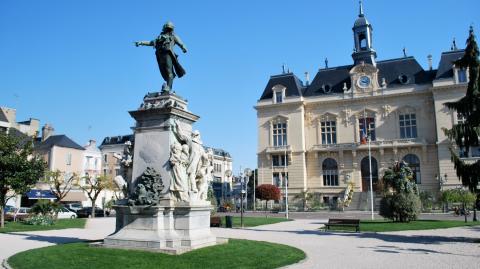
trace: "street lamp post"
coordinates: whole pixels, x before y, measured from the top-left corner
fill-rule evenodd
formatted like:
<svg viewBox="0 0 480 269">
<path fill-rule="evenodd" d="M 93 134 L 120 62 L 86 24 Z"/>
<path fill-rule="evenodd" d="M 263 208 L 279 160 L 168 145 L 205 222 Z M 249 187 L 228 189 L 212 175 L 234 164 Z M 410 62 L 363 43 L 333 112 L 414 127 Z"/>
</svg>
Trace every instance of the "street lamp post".
<svg viewBox="0 0 480 269">
<path fill-rule="evenodd" d="M 447 180 L 447 174 L 445 173 L 446 174 L 442 177 L 441 175 L 435 175 L 436 178 L 439 182 L 440 192 L 444 191 L 443 190 L 443 186 Z M 442 212 L 446 213 L 445 212 L 446 210 L 445 208 L 445 204 L 446 203 L 442 202 Z"/>
<path fill-rule="evenodd" d="M 222 198 L 224 205 L 225 203 L 225 195 L 224 193 L 225 183 L 228 178 L 229 182 L 232 175 L 232 171 L 230 170 L 226 170 L 225 173 L 225 179 L 222 183 Z"/>
<path fill-rule="evenodd" d="M 248 185 L 249 179 L 252 174 L 252 170 L 248 168 L 247 168 L 244 170 L 245 178 L 246 176 L 245 185 L 246 200 L 245 203 L 246 203 L 245 207 L 248 208 Z"/>
</svg>

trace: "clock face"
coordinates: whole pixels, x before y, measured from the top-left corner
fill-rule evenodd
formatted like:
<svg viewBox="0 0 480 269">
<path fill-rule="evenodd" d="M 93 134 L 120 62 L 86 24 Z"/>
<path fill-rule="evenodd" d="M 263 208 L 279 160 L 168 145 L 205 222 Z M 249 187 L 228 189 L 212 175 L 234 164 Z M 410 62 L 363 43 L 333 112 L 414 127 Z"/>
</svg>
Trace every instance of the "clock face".
<svg viewBox="0 0 480 269">
<path fill-rule="evenodd" d="M 371 82 L 370 77 L 366 76 L 361 76 L 358 80 L 358 86 L 362 88 L 366 88 L 369 87 Z"/>
</svg>

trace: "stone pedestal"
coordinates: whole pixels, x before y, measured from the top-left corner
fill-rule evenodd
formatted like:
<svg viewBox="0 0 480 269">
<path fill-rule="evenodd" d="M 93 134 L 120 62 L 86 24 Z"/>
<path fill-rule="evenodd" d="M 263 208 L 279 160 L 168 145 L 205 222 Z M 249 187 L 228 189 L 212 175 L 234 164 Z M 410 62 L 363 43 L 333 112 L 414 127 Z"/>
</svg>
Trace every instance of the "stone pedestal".
<svg viewBox="0 0 480 269">
<path fill-rule="evenodd" d="M 133 128 L 135 141 L 133 163 L 132 181 L 130 185 L 130 191 L 133 192 L 136 185 L 136 179 L 149 167 L 154 168 L 157 172 L 161 174 L 166 191 L 168 191 L 172 177 L 169 164 L 170 152 L 170 146 L 176 140 L 171 130 L 173 124 L 173 120 L 177 120 L 185 132 L 192 132 L 192 124 L 200 118 L 187 110 L 187 102 L 177 95 L 169 93 L 152 93 L 145 96 L 144 101 L 139 109 L 128 113 L 136 120 L 136 126 Z"/>
<path fill-rule="evenodd" d="M 186 205 L 173 207 L 159 206 L 148 207 L 140 206 L 129 207 L 127 206 L 119 206 L 115 207 L 117 214 L 117 231 L 113 234 L 104 239 L 104 247 L 136 249 L 161 252 L 171 254 L 180 254 L 195 249 L 217 244 L 217 240 L 212 234 L 210 230 L 210 212 L 211 206 L 207 205 Z"/>
<path fill-rule="evenodd" d="M 217 244 L 217 240 L 210 231 L 210 215 L 211 205 L 209 201 L 201 200 L 195 190 L 189 190 L 187 199 L 183 201 L 174 196 L 170 187 L 175 176 L 172 172 L 170 161 L 171 151 L 171 145 L 180 142 L 172 130 L 176 122 L 185 134 L 192 135 L 192 124 L 200 118 L 187 110 L 187 101 L 172 93 L 153 93 L 145 96 L 142 104 L 138 110 L 128 112 L 137 121 L 134 130 L 134 147 L 132 179 L 129 189 L 130 200 L 123 205 L 118 205 L 114 207 L 116 211 L 116 232 L 104 239 L 103 247 L 135 249 L 157 251 L 172 254 L 180 254 L 194 249 Z M 152 173 L 159 176 L 155 186 L 146 184 L 144 177 L 146 169 Z M 155 194 L 147 191 L 158 190 Z"/>
</svg>

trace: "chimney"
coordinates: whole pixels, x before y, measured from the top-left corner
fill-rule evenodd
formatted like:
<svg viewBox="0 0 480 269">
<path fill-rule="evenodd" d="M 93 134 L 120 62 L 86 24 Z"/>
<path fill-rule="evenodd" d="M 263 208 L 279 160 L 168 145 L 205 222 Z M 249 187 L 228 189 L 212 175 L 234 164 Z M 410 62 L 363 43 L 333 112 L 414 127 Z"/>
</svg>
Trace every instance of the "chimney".
<svg viewBox="0 0 480 269">
<path fill-rule="evenodd" d="M 305 86 L 309 86 L 310 77 L 309 76 L 309 72 L 305 72 L 304 75 L 305 73 Z"/>
<path fill-rule="evenodd" d="M 96 147 L 96 141 L 92 139 L 90 139 L 89 142 L 88 146 L 91 146 Z"/>
<path fill-rule="evenodd" d="M 50 125 L 49 124 L 45 124 L 42 128 L 42 142 L 46 140 L 51 136 L 52 136 L 54 132 L 54 128 Z"/>
<path fill-rule="evenodd" d="M 429 70 L 432 70 L 433 67 L 431 66 L 433 65 L 432 62 L 432 56 L 430 53 L 427 57 L 428 61 Z"/>
</svg>

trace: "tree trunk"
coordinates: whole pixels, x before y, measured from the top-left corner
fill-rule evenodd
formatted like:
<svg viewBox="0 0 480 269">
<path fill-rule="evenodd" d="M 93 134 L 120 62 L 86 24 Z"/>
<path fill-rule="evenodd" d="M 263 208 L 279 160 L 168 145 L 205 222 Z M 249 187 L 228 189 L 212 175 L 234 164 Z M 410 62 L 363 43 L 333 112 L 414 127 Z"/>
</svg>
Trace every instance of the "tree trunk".
<svg viewBox="0 0 480 269">
<path fill-rule="evenodd" d="M 95 200 L 91 200 L 92 204 L 92 209 L 91 218 L 95 218 L 95 211 L 96 205 L 95 207 L 96 203 L 96 198 Z"/>
<path fill-rule="evenodd" d="M 465 219 L 465 223 L 467 223 L 467 216 L 466 207 L 466 203 L 463 203 L 463 211 Z"/>
<path fill-rule="evenodd" d="M 4 226 L 4 220 L 5 222 L 4 217 L 4 207 L 2 206 L 0 206 L 0 211 L 1 215 L 0 219 L 1 217 L 0 226 L 2 228 L 4 228 L 5 224 Z"/>
<path fill-rule="evenodd" d="M 267 219 L 267 206 L 268 200 L 265 200 L 265 216 Z"/>
</svg>

